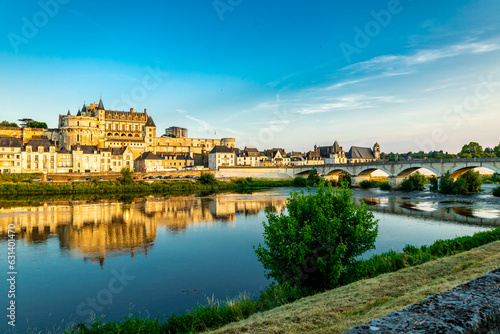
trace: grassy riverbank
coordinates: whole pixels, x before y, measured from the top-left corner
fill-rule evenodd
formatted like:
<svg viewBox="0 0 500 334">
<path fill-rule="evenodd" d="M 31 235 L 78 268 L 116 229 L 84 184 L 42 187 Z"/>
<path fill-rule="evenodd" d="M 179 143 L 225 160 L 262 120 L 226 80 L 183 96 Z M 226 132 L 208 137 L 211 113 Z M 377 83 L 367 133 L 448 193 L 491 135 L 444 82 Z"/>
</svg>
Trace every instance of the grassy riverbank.
<svg viewBox="0 0 500 334">
<path fill-rule="evenodd" d="M 341 333 L 353 327 L 384 316 L 393 311 L 403 309 L 412 304 L 417 303 L 432 295 L 437 294 L 464 283 L 498 267 L 500 262 L 500 242 L 497 241 L 466 252 L 447 257 L 378 277 L 364 280 L 296 301 L 269 311 L 255 314 L 245 320 L 231 324 L 213 332 L 214 334 L 251 333 Z"/>
<path fill-rule="evenodd" d="M 500 227 L 493 230 L 448 240 L 439 240 L 429 246 L 416 247 L 408 246 L 400 253 L 392 251 L 377 255 L 367 260 L 358 261 L 342 278 L 342 287 L 308 297 L 309 292 L 285 286 L 271 286 L 257 298 L 245 296 L 225 302 L 212 302 L 207 305 L 196 307 L 192 312 L 172 316 L 164 320 L 128 318 L 103 324 L 98 321 L 91 324 L 81 324 L 71 329 L 69 333 L 148 333 L 152 332 L 171 333 L 194 333 L 218 328 L 235 321 L 248 320 L 228 326 L 217 332 L 236 333 L 243 331 L 256 332 L 301 332 L 313 330 L 328 330 L 341 331 L 405 306 L 469 280 L 497 267 L 500 259 Z"/>
<path fill-rule="evenodd" d="M 110 194 L 115 193 L 119 194 L 130 193 L 136 194 L 163 193 L 167 193 L 173 191 L 181 191 L 204 192 L 223 190 L 229 190 L 252 189 L 270 187 L 284 187 L 293 185 L 291 180 L 276 180 L 256 179 L 246 178 L 225 182 L 219 181 L 215 181 L 211 183 L 194 182 L 189 180 L 176 180 L 145 182 L 133 182 L 125 184 L 118 181 L 99 181 L 97 180 L 86 182 L 12 182 L 0 184 L 0 196 L 11 195 L 42 195 L 65 194 Z"/>
</svg>

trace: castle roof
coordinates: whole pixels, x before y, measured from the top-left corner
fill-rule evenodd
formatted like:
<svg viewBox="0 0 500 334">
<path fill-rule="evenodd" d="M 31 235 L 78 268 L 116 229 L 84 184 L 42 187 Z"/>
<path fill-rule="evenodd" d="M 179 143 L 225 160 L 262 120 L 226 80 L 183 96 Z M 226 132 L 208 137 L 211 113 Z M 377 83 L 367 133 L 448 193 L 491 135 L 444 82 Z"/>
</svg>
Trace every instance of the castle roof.
<svg viewBox="0 0 500 334">
<path fill-rule="evenodd" d="M 153 127 L 157 127 L 156 126 L 151 116 L 148 116 L 147 122 L 146 122 L 145 126 Z"/>
<path fill-rule="evenodd" d="M 102 99 L 101 97 L 99 102 L 98 109 L 99 110 L 105 110 L 105 109 L 103 105 Z"/>
</svg>

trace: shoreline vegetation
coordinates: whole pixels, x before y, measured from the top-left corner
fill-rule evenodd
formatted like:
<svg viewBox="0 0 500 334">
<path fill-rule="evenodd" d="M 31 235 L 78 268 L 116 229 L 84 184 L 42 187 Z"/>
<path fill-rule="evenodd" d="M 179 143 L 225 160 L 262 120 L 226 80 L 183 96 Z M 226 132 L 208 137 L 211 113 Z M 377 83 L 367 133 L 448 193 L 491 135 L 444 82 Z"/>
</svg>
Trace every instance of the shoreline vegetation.
<svg viewBox="0 0 500 334">
<path fill-rule="evenodd" d="M 342 293 L 342 299 L 347 301 L 353 298 L 362 299 L 368 297 L 369 301 L 362 302 L 358 308 L 350 309 L 343 316 L 341 308 L 337 317 L 347 317 L 349 321 L 336 322 L 332 320 L 328 326 L 342 328 L 340 332 L 416 302 L 420 301 L 428 296 L 445 290 L 485 273 L 475 273 L 485 259 L 482 249 L 486 249 L 490 256 L 496 256 L 496 260 L 489 261 L 486 271 L 494 269 L 498 263 L 500 241 L 500 227 L 489 231 L 476 233 L 473 235 L 444 240 L 438 240 L 432 244 L 419 247 L 408 245 L 400 252 L 390 251 L 375 255 L 366 260 L 358 260 L 349 271 L 344 272 L 336 288 L 312 293 L 286 285 L 272 284 L 257 297 L 244 295 L 224 301 L 209 300 L 207 304 L 195 307 L 191 312 L 172 315 L 163 319 L 143 319 L 135 316 L 105 323 L 99 319 L 93 322 L 76 324 L 64 333 L 71 334 L 118 333 L 195 333 L 218 329 L 226 325 L 247 319 L 251 316 L 255 319 L 262 319 L 268 311 L 282 314 L 297 306 L 307 304 L 307 300 L 319 299 L 328 294 L 334 295 Z M 376 288 L 378 281 L 391 282 L 404 293 L 400 295 L 396 292 L 387 294 L 388 289 L 374 299 L 373 291 L 360 292 L 368 286 Z M 447 275 L 454 275 L 472 268 L 477 270 L 472 274 L 459 283 L 450 284 L 439 268 L 446 264 Z M 408 285 L 423 284 L 411 298 L 405 296 L 412 290 L 406 290 L 390 277 L 396 277 Z M 287 325 L 301 327 L 299 323 L 289 319 L 303 317 L 303 315 L 290 313 L 281 323 L 274 323 L 273 326 L 286 325 L 282 322 L 291 322 Z M 241 331 L 236 326 L 254 326 L 251 321 L 232 325 L 217 332 L 236 333 Z M 257 326 L 265 326 L 273 321 L 261 321 Z M 470 253 L 479 254 L 476 259 L 470 259 Z M 412 273 L 418 273 L 419 280 L 415 280 Z M 438 283 L 445 288 L 436 288 Z M 430 277 L 426 271 L 434 272 Z M 337 303 L 329 299 L 330 303 Z M 260 332 L 264 329 L 255 329 Z M 280 311 L 275 311 L 281 306 Z"/>
</svg>

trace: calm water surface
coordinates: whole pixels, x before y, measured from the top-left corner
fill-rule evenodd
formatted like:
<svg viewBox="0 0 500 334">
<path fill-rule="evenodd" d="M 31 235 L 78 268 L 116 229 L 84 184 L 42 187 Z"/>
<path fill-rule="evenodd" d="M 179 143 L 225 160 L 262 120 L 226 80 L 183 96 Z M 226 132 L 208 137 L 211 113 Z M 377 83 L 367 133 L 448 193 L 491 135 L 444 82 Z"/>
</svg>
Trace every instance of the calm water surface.
<svg viewBox="0 0 500 334">
<path fill-rule="evenodd" d="M 237 194 L 222 194 L 204 197 L 136 198 L 130 204 L 115 200 L 42 202 L 28 207 L 14 201 L 0 201 L 0 227 L 2 252 L 7 253 L 7 224 L 15 224 L 17 261 L 16 302 L 17 307 L 16 332 L 22 333 L 29 329 L 60 331 L 73 323 L 86 321 L 95 316 L 104 316 L 106 320 L 113 320 L 129 314 L 156 317 L 185 311 L 212 298 L 225 300 L 243 293 L 255 295 L 269 283 L 253 251 L 253 246 L 263 242 L 262 233 L 266 207 L 274 206 L 279 210 L 284 208 L 291 188 L 281 188 L 247 195 Z M 483 194 L 468 196 L 444 196 L 426 191 L 410 194 L 372 190 L 359 190 L 355 192 L 356 201 L 363 201 L 373 207 L 375 215 L 380 221 L 375 253 L 402 248 L 406 244 L 423 245 L 441 239 L 470 234 L 500 226 L 500 199 L 491 196 L 492 186 L 485 185 Z M 6 281 L 7 265 L 5 261 L 0 275 L 3 291 L 9 291 Z M 5 319 L 0 322 L 0 332 L 9 328 Z M 4 292 L 4 306 L 8 302 Z"/>
</svg>

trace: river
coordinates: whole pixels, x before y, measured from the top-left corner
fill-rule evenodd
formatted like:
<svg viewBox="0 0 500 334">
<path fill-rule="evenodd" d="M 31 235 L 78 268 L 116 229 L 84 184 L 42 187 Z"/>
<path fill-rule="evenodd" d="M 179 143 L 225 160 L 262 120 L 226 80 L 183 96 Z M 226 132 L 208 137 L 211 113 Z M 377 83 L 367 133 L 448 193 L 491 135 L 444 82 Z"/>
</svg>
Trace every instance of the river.
<svg viewBox="0 0 500 334">
<path fill-rule="evenodd" d="M 28 203 L 11 199 L 0 201 L 0 246 L 6 257 L 8 246 L 8 226 L 14 227 L 16 234 L 16 332 L 23 333 L 28 329 L 35 331 L 61 331 L 71 324 L 103 316 L 105 321 L 117 319 L 130 314 L 154 318 L 186 311 L 210 299 L 224 300 L 241 294 L 256 295 L 269 284 L 253 251 L 253 246 L 263 242 L 262 233 L 266 207 L 274 206 L 279 210 L 284 210 L 291 188 L 278 188 L 247 194 L 227 194 L 137 198 L 124 201 L 109 199 L 77 200 L 32 200 Z M 363 201 L 373 207 L 375 217 L 380 220 L 376 249 L 364 257 L 391 249 L 400 250 L 406 244 L 420 245 L 429 244 L 436 240 L 471 234 L 500 226 L 500 199 L 492 196 L 493 185 L 485 185 L 481 194 L 462 196 L 442 195 L 424 191 L 410 194 L 377 190 L 356 190 L 354 195 L 357 202 Z M 7 281 L 8 266 L 5 260 L 0 274 L 4 299 L 9 288 Z M 0 326 L 1 333 L 10 328 L 4 314 Z"/>
</svg>

